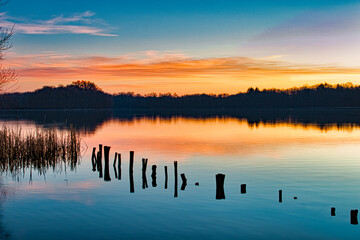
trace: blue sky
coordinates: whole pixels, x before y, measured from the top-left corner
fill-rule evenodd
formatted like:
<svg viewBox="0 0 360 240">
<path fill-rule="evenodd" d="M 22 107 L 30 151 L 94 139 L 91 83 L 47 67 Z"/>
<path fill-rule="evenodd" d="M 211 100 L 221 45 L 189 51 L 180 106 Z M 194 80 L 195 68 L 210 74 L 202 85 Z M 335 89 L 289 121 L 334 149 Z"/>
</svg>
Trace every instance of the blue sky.
<svg viewBox="0 0 360 240">
<path fill-rule="evenodd" d="M 142 52 L 155 51 L 161 54 L 174 53 L 181 54 L 192 59 L 237 57 L 262 58 L 275 58 L 295 64 L 321 64 L 357 67 L 360 57 L 353 53 L 360 50 L 360 37 L 358 33 L 360 29 L 360 1 L 311 0 L 274 1 L 266 0 L 240 1 L 242 0 L 206 1 L 193 0 L 171 1 L 120 0 L 116 1 L 105 0 L 99 1 L 79 1 L 12 0 L 2 8 L 1 25 L 6 26 L 15 25 L 12 54 L 18 56 L 46 53 L 66 54 L 74 57 L 83 56 L 118 57 L 124 55 L 134 55 L 138 54 L 137 58 L 142 58 Z"/>
</svg>

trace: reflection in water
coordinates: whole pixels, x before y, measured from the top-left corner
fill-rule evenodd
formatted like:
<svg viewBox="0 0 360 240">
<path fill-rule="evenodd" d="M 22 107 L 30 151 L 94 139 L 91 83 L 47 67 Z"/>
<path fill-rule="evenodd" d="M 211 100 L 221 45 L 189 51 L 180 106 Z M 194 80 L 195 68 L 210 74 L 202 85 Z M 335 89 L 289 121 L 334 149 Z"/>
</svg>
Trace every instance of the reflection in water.
<svg viewBox="0 0 360 240">
<path fill-rule="evenodd" d="M 166 117 L 137 115 L 129 118 L 117 117 L 113 112 L 111 117 L 96 126 L 96 132 L 84 136 L 84 141 L 90 147 L 103 142 L 120 152 L 127 153 L 131 150 L 154 161 L 134 161 L 134 153 L 130 154 L 133 163 L 129 165 L 129 179 L 127 175 L 128 159 L 124 162 L 126 170 L 123 174 L 123 181 L 113 181 L 114 177 L 121 180 L 121 154 L 114 158 L 113 168 L 109 167 L 111 156 L 107 165 L 105 149 L 101 146 L 86 153 L 86 161 L 79 167 L 79 171 L 70 173 L 66 182 L 59 178 L 47 179 L 47 183 L 42 185 L 35 179 L 32 185 L 20 183 L 18 200 L 11 202 L 13 209 L 9 208 L 4 211 L 4 226 L 20 240 L 19 234 L 11 228 L 11 218 L 18 219 L 21 214 L 16 208 L 24 209 L 35 200 L 44 202 L 55 207 L 46 212 L 37 206 L 30 209 L 25 209 L 25 213 L 32 217 L 42 212 L 46 227 L 56 226 L 47 219 L 57 218 L 61 221 L 67 220 L 76 226 L 78 235 L 85 234 L 78 231 L 78 223 L 91 225 L 106 218 L 103 225 L 105 234 L 121 235 L 125 238 L 141 237 L 158 226 L 179 232 L 179 240 L 188 237 L 187 233 L 205 229 L 210 235 L 198 235 L 206 239 L 213 234 L 214 238 L 236 239 L 242 236 L 247 239 L 251 239 L 252 233 L 262 225 L 265 236 L 279 236 L 279 232 L 286 234 L 298 234 L 300 239 L 308 239 L 311 233 L 317 236 L 331 236 L 327 229 L 347 234 L 343 237 L 354 236 L 359 232 L 350 223 L 357 224 L 357 214 L 351 215 L 350 209 L 355 208 L 358 196 L 356 183 L 359 179 L 359 154 L 360 130 L 355 120 L 346 118 L 330 131 L 322 131 L 332 129 L 321 127 L 319 118 L 315 117 L 318 122 L 306 122 L 306 118 L 277 117 L 265 119 L 264 115 L 259 118 L 253 118 L 248 114 L 246 118 L 212 115 L 199 118 L 188 115 L 184 117 L 173 115 Z M 214 176 L 218 172 L 226 173 L 226 185 L 222 182 L 215 186 L 217 180 Z M 151 175 L 152 184 L 160 184 L 161 188 L 142 189 L 148 187 L 147 174 Z M 174 193 L 170 193 L 162 188 L 163 175 L 162 166 L 165 172 L 165 189 L 174 187 Z M 174 170 L 172 164 L 175 159 L 180 163 L 181 183 L 178 193 L 178 162 L 174 163 Z M 144 228 L 134 234 L 133 223 L 140 223 Z M 154 239 L 164 239 L 167 235 L 154 231 Z M 73 229 L 64 226 L 64 235 L 71 236 Z M 147 164 L 157 166 L 156 171 L 146 172 Z M 23 228 L 26 233 L 33 231 L 31 223 Z M 178 222 L 182 222 L 186 225 L 181 229 L 174 229 Z M 103 173 L 104 180 L 111 178 L 112 182 L 105 182 L 97 177 Z M 246 183 L 251 187 L 245 198 L 246 185 L 241 183 Z M 226 201 L 218 201 L 214 198 L 216 186 L 216 199 L 224 199 L 226 189 Z M 134 186 L 134 181 L 142 181 L 142 185 Z M 222 216 L 224 221 L 218 221 L 220 213 L 226 213 Z M 129 184 L 131 193 L 138 187 L 135 194 L 129 194 Z M 89 238 L 94 239 L 100 236 L 95 234 Z M 194 187 L 193 180 L 199 181 L 194 184 L 202 187 Z M 293 200 L 293 196 L 298 196 L 300 200 Z M 341 239 L 341 235 L 336 235 L 334 239 Z M 218 226 L 213 228 L 213 221 Z M 33 124 L 22 124 L 27 127 Z M 173 194 L 176 199 L 170 200 Z M 224 231 L 230 234 L 223 236 Z M 90 174 L 94 170 L 100 172 Z M 32 169 L 27 169 L 27 175 Z M 101 214 L 104 218 L 96 217 Z"/>
<path fill-rule="evenodd" d="M 198 121 L 205 121 L 218 118 L 229 118 L 236 119 L 240 122 L 246 122 L 250 128 L 262 126 L 288 125 L 306 128 L 314 128 L 325 131 L 334 129 L 343 130 L 351 130 L 360 126 L 360 108 L 310 108 L 306 109 L 242 109 L 232 110 L 201 109 L 181 111 L 141 109 L 136 110 L 126 109 L 100 110 L 29 110 L 16 111 L 14 110 L 4 111 L 0 111 L 0 119 L 3 121 L 30 121 L 39 126 L 48 127 L 56 126 L 60 128 L 68 128 L 73 125 L 81 134 L 93 134 L 100 127 L 110 121 L 117 121 L 123 123 L 131 123 L 143 119 L 154 122 L 159 120 L 164 121 L 171 121 L 178 118 L 191 119 L 195 119 Z"/>
</svg>

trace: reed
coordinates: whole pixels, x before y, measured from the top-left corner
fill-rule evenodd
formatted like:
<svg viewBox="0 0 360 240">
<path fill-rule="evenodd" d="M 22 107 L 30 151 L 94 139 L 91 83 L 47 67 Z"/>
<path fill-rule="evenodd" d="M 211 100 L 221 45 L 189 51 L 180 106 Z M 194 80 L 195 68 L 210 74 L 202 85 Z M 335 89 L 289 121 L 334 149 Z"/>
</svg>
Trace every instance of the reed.
<svg viewBox="0 0 360 240">
<path fill-rule="evenodd" d="M 80 137 L 73 127 L 66 132 L 57 130 L 55 128 L 49 129 L 36 129 L 33 131 L 28 131 L 24 132 L 19 128 L 10 128 L 3 126 L 0 130 L 0 172 L 9 172 L 13 174 L 17 174 L 25 171 L 25 169 L 29 168 L 37 170 L 41 173 L 45 173 L 46 169 L 52 168 L 54 170 L 63 165 L 68 166 L 73 170 L 77 165 L 80 154 Z"/>
</svg>

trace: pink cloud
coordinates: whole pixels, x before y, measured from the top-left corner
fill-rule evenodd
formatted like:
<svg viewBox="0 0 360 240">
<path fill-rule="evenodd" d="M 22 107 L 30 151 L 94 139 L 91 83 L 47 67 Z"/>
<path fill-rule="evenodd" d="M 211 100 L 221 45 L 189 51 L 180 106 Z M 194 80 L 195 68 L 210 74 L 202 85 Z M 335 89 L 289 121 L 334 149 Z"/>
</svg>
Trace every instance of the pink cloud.
<svg viewBox="0 0 360 240">
<path fill-rule="evenodd" d="M 90 18 L 96 14 L 87 10 L 86 12 L 68 17 L 58 16 L 48 20 L 34 20 L 14 18 L 9 16 L 5 13 L 0 13 L 0 22 L 1 26 L 9 28 L 15 26 L 14 31 L 19 33 L 26 34 L 62 34 L 66 33 L 79 34 L 85 34 L 99 36 L 118 36 L 115 34 L 109 33 L 110 28 L 97 24 L 101 21 L 96 21 Z"/>
</svg>

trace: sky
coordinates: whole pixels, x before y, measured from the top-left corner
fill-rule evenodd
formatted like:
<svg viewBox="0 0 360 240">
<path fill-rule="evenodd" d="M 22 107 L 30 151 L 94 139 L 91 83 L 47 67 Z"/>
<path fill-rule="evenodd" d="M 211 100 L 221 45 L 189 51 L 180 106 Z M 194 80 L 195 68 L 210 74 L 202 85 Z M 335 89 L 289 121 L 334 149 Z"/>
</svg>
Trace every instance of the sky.
<svg viewBox="0 0 360 240">
<path fill-rule="evenodd" d="M 360 85 L 360 1 L 348 0 L 294 0 L 290 1 L 274 0 L 224 0 L 220 1 L 208 0 L 151 0 L 84 1 L 76 0 L 51 1 L 45 0 L 10 0 L 8 4 L 0 7 L 0 26 L 14 29 L 12 40 L 12 48 L 2 62 L 2 66 L 14 68 L 20 74 L 16 91 L 30 91 L 46 86 L 65 85 L 77 80 L 93 81 L 106 92 L 165 93 L 189 94 L 194 93 L 235 93 L 246 90 L 250 87 L 269 88 L 285 88 L 316 84 L 326 82 L 333 84 L 350 82 Z"/>
</svg>

